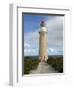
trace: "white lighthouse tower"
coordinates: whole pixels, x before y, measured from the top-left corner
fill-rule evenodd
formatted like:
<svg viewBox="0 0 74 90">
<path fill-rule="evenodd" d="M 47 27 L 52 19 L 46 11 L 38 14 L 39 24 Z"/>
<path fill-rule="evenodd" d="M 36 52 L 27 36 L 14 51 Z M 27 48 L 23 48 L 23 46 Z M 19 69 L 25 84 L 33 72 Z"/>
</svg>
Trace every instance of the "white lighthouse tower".
<svg viewBox="0 0 74 90">
<path fill-rule="evenodd" d="M 48 58 L 48 50 L 47 52 L 48 46 L 48 33 L 47 28 L 44 21 L 41 21 L 40 27 L 39 38 L 39 58 L 41 62 L 46 62 Z"/>
</svg>

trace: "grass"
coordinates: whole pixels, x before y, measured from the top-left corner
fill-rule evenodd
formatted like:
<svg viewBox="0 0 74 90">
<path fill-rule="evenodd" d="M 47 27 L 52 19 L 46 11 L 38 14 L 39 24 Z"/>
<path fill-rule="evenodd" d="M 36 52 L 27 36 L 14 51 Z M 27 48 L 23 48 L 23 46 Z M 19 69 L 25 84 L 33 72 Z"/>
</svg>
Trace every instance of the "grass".
<svg viewBox="0 0 74 90">
<path fill-rule="evenodd" d="M 55 57 L 57 58 L 50 57 L 47 62 L 49 65 L 50 65 L 56 70 L 61 73 L 63 72 L 63 57 Z"/>
<path fill-rule="evenodd" d="M 24 57 L 24 74 L 29 74 L 31 70 L 32 70 L 36 69 L 40 61 L 39 61 L 37 56 L 35 57 L 36 56 L 32 57 Z M 48 64 L 50 65 L 56 70 L 61 73 L 63 72 L 63 57 L 61 57 L 63 56 L 59 57 L 55 56 L 57 57 L 53 56 L 49 56 L 48 60 L 47 61 Z"/>
<path fill-rule="evenodd" d="M 25 60 L 24 61 L 24 74 L 29 74 L 31 69 L 32 70 L 33 70 L 37 68 L 38 64 L 40 61 L 38 60 L 27 59 Z"/>
</svg>

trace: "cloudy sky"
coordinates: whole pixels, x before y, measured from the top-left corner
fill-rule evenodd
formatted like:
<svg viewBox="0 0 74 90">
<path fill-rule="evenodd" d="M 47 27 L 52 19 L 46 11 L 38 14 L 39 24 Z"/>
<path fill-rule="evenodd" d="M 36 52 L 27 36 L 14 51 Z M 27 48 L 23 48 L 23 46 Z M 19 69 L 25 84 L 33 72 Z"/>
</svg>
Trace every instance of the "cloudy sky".
<svg viewBox="0 0 74 90">
<path fill-rule="evenodd" d="M 39 38 L 40 24 L 41 21 L 44 20 L 46 24 L 46 26 L 48 30 L 48 54 L 51 55 L 63 55 L 63 21 L 64 17 L 63 16 L 51 15 L 43 15 L 29 14 L 25 14 L 23 15 L 24 25 L 24 55 L 27 56 L 34 56 L 39 55 Z"/>
</svg>

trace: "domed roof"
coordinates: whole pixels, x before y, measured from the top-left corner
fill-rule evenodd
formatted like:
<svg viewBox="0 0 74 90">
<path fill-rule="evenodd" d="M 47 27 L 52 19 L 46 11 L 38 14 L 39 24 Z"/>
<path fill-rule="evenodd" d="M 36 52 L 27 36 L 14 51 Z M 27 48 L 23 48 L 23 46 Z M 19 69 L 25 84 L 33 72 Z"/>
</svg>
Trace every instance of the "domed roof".
<svg viewBox="0 0 74 90">
<path fill-rule="evenodd" d="M 44 27 L 45 26 L 45 22 L 43 21 L 41 21 L 40 26 Z"/>
<path fill-rule="evenodd" d="M 41 25 L 40 32 L 43 31 L 47 32 L 47 28 L 44 21 L 41 21 L 40 25 L 40 27 Z"/>
</svg>

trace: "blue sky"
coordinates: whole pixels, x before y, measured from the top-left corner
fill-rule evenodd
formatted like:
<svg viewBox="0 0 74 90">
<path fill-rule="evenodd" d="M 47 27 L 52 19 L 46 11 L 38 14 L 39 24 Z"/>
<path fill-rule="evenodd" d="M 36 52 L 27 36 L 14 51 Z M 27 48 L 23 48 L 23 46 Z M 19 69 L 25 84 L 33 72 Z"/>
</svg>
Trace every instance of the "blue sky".
<svg viewBox="0 0 74 90">
<path fill-rule="evenodd" d="M 50 16 L 50 18 L 49 15 L 45 16 L 47 15 L 37 15 L 31 14 L 27 14 L 25 15 L 24 16 L 24 32 L 33 32 L 39 28 L 40 24 L 40 23 L 43 19 L 45 22 L 48 18 L 48 16 L 50 19 L 54 17 Z"/>
<path fill-rule="evenodd" d="M 40 29 L 40 23 L 43 19 L 45 21 L 46 25 L 46 26 L 48 29 L 48 41 L 49 39 L 48 44 L 48 54 L 51 55 L 62 55 L 63 53 L 63 16 L 44 15 L 29 14 L 25 14 L 23 15 L 24 23 L 24 55 L 27 56 L 34 56 L 39 55 L 39 33 L 38 33 Z"/>
</svg>

